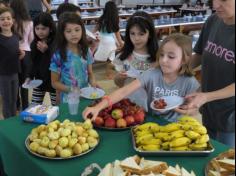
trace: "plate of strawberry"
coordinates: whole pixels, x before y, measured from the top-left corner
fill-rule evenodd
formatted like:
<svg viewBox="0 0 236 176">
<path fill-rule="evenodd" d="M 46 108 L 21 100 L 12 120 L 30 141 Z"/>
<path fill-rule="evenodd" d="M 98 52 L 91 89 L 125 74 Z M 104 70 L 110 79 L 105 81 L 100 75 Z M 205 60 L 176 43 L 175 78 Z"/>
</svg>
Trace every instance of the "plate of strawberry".
<svg viewBox="0 0 236 176">
<path fill-rule="evenodd" d="M 185 100 L 184 99 L 183 97 L 177 96 L 165 96 L 154 100 L 151 104 L 151 108 L 156 111 L 163 113 L 174 109 L 179 107 L 179 106 L 183 105 Z"/>
</svg>

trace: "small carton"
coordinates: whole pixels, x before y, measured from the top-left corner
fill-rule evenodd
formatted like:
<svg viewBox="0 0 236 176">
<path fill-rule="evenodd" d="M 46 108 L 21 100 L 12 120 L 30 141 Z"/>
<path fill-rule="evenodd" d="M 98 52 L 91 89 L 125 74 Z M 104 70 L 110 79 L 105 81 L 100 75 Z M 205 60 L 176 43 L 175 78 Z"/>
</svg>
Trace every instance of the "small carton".
<svg viewBox="0 0 236 176">
<path fill-rule="evenodd" d="M 42 124 L 47 124 L 52 121 L 56 119 L 58 117 L 59 113 L 59 107 L 55 106 L 39 105 L 35 105 L 37 106 L 31 106 L 25 110 L 20 113 L 20 116 L 22 120 L 29 122 L 37 123 Z"/>
</svg>

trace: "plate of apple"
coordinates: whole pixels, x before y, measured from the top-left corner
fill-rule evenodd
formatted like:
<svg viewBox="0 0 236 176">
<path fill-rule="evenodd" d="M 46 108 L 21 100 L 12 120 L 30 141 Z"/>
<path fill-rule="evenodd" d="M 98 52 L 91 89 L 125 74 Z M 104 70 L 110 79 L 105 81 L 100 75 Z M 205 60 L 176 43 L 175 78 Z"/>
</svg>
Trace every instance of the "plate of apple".
<svg viewBox="0 0 236 176">
<path fill-rule="evenodd" d="M 98 128 L 106 130 L 117 131 L 127 130 L 134 126 L 138 125 L 143 123 L 145 119 L 145 112 L 143 108 L 130 101 L 129 99 L 124 99 L 119 102 L 113 105 L 110 109 L 108 108 L 101 111 L 98 116 L 93 123 L 95 128 Z"/>
</svg>

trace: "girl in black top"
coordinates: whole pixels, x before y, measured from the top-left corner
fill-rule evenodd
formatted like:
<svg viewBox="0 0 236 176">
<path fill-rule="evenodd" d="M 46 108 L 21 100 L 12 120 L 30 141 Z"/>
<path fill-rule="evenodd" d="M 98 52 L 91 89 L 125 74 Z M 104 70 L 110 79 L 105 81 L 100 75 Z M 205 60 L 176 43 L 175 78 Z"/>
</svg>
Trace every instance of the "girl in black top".
<svg viewBox="0 0 236 176">
<path fill-rule="evenodd" d="M 49 67 L 51 61 L 52 51 L 53 47 L 52 47 L 55 35 L 56 28 L 52 18 L 48 13 L 42 13 L 34 19 L 34 30 L 35 38 L 31 45 L 31 53 L 32 67 L 30 75 L 30 79 L 39 79 L 43 81 L 43 84 L 37 88 L 33 89 L 32 102 L 34 104 L 42 104 L 46 92 L 49 92 L 50 94 L 51 101 L 52 105 L 56 105 L 56 93 L 55 89 L 52 88 L 51 83 Z"/>
<path fill-rule="evenodd" d="M 0 95 L 2 96 L 3 106 L 3 114 L 4 118 L 8 118 L 16 115 L 16 104 L 18 88 L 18 83 L 19 61 L 19 38 L 14 34 L 12 29 L 13 25 L 13 17 L 11 9 L 5 7 L 1 7 L 3 8 L 0 8 Z M 25 57 L 20 55 L 20 58 Z"/>
</svg>

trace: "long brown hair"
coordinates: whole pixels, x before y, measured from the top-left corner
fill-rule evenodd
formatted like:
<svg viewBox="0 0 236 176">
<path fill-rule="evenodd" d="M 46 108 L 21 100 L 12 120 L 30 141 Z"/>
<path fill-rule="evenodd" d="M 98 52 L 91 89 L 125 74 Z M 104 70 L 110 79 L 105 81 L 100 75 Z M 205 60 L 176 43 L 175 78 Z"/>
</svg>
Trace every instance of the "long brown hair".
<svg viewBox="0 0 236 176">
<path fill-rule="evenodd" d="M 157 54 L 157 65 L 159 69 L 160 67 L 159 63 L 160 55 L 163 50 L 164 45 L 172 41 L 176 43 L 182 50 L 182 56 L 183 54 L 182 61 L 183 63 L 181 68 L 179 72 L 179 75 L 192 76 L 194 75 L 194 72 L 190 64 L 190 63 L 192 56 L 192 41 L 191 37 L 184 35 L 185 34 L 175 33 L 177 34 L 173 34 L 165 38 L 161 44 Z"/>
<path fill-rule="evenodd" d="M 31 21 L 31 19 L 27 9 L 27 6 L 25 0 L 13 0 L 10 4 L 10 6 L 14 12 L 14 18 L 16 23 L 15 27 L 15 31 L 16 31 L 20 38 L 20 39 L 24 37 L 23 36 L 25 32 L 24 26 L 24 22 L 29 21 Z"/>
<path fill-rule="evenodd" d="M 60 51 L 59 52 L 63 60 L 66 61 L 66 55 L 67 43 L 68 43 L 64 35 L 65 28 L 68 23 L 80 25 L 82 29 L 82 37 L 79 43 L 78 44 L 78 50 L 81 51 L 81 56 L 86 60 L 87 55 L 88 51 L 88 44 L 86 36 L 86 32 L 84 24 L 81 18 L 76 13 L 72 12 L 66 12 L 62 14 L 59 19 L 57 31 L 56 38 L 56 49 Z"/>
</svg>

